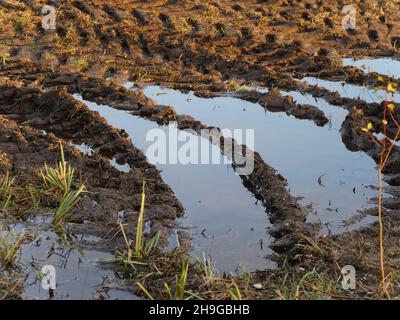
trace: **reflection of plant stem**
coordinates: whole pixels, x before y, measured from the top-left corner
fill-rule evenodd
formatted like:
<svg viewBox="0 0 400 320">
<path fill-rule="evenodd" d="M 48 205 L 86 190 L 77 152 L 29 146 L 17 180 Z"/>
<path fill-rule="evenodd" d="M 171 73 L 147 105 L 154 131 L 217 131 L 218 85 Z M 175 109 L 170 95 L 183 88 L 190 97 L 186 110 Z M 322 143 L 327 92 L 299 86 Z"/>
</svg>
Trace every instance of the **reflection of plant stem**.
<svg viewBox="0 0 400 320">
<path fill-rule="evenodd" d="M 143 226 L 144 216 L 145 196 L 145 181 L 143 181 L 142 192 L 141 206 L 137 224 L 137 230 L 135 248 L 135 252 L 138 256 L 139 255 L 143 248 Z"/>
<path fill-rule="evenodd" d="M 127 247 L 127 261 L 130 262 L 131 260 L 132 254 L 132 250 L 131 250 L 129 242 L 124 229 L 122 222 L 119 222 L 119 223 L 124 240 Z"/>
</svg>

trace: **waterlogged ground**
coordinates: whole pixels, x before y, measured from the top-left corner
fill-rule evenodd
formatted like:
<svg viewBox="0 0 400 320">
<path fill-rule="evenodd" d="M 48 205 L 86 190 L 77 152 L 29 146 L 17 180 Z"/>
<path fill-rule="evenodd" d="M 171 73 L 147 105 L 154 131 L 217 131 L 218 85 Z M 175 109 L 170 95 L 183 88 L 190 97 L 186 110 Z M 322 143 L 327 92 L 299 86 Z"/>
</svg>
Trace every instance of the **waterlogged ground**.
<svg viewBox="0 0 400 320">
<path fill-rule="evenodd" d="M 41 299 L 74 300 L 109 299 L 130 300 L 138 298 L 129 291 L 129 287 L 115 274 L 110 263 L 114 256 L 112 252 L 107 252 L 96 248 L 99 238 L 82 234 L 70 234 L 67 240 L 54 232 L 51 224 L 52 214 L 46 215 L 41 215 L 22 223 L 10 224 L 9 227 L 16 231 L 24 231 L 33 240 L 23 246 L 17 260 L 22 271 L 27 277 L 22 295 L 23 299 Z M 48 289 L 44 289 L 42 285 L 43 274 L 41 269 L 46 265 L 55 266 L 55 280 L 58 288 L 50 293 Z"/>
<path fill-rule="evenodd" d="M 137 299 L 136 295 L 129 290 L 130 286 L 118 277 L 113 270 L 111 262 L 115 257 L 112 253 L 96 248 L 99 238 L 82 234 L 74 234 L 64 239 L 55 233 L 51 224 L 52 214 L 38 216 L 25 222 L 14 224 L 8 224 L 9 228 L 17 232 L 24 232 L 32 239 L 22 247 L 17 259 L 20 271 L 26 276 L 22 297 L 29 300 L 47 299 L 68 300 L 114 299 L 123 300 Z M 55 267 L 55 280 L 57 284 L 57 288 L 51 292 L 43 287 L 42 280 L 44 276 L 42 269 L 46 264 Z"/>
<path fill-rule="evenodd" d="M 378 58 L 380 59 L 368 58 L 360 59 L 344 58 L 343 61 L 343 66 L 354 66 L 368 73 L 374 72 L 392 77 L 396 79 L 400 78 L 400 61 L 395 60 L 390 58 Z"/>
<path fill-rule="evenodd" d="M 179 135 L 182 141 L 177 143 L 178 149 L 189 141 L 191 136 L 198 143 L 199 157 L 201 154 L 200 149 L 202 142 L 209 153 L 210 164 L 201 164 L 201 158 L 196 158 L 200 164 L 171 164 L 159 163 L 159 159 L 152 151 L 148 155 L 148 160 L 162 170 L 162 177 L 172 188 L 185 207 L 185 216 L 181 220 L 182 228 L 194 238 L 192 242 L 194 246 L 193 258 L 211 257 L 215 267 L 218 271 L 227 273 L 234 272 L 252 271 L 275 265 L 265 257 L 273 252 L 267 247 L 271 240 L 265 229 L 270 225 L 264 209 L 243 186 L 239 176 L 234 173 L 232 168 L 221 154 L 219 148 L 209 143 L 206 139 L 192 136 L 189 132 L 180 131 L 172 125 L 159 127 L 156 123 L 133 116 L 126 112 L 114 109 L 110 107 L 85 101 L 85 103 L 91 110 L 98 111 L 113 127 L 123 129 L 129 134 L 135 146 L 145 152 L 154 144 L 154 140 L 150 140 L 152 133 L 159 135 L 163 133 L 167 140 Z M 171 247 L 177 245 L 176 236 L 171 236 Z M 168 162 L 170 150 L 167 143 L 166 153 Z M 213 156 L 216 163 L 211 163 Z"/>
<path fill-rule="evenodd" d="M 322 99 L 294 91 L 280 93 L 293 97 L 296 103 L 313 105 L 323 111 L 330 123 L 321 127 L 309 120 L 300 120 L 282 113 L 265 111 L 260 105 L 227 96 L 207 99 L 198 97 L 193 94 L 154 86 L 144 87 L 144 93 L 159 104 L 172 106 L 178 114 L 187 114 L 208 125 L 226 129 L 254 130 L 254 147 L 248 140 L 247 144 L 256 151 L 283 176 L 288 180 L 288 191 L 302 198 L 301 203 L 309 207 L 313 213 L 306 218 L 309 223 L 321 223 L 321 234 L 336 234 L 366 225 L 377 219 L 361 213 L 374 205 L 370 199 L 376 196 L 375 162 L 366 153 L 349 151 L 342 142 L 340 130 L 348 111 L 337 106 L 333 106 Z M 243 186 L 224 157 L 220 156 L 218 148 L 202 138 L 196 137 L 198 154 L 197 161 L 201 161 L 201 141 L 210 154 L 216 154 L 220 164 L 209 165 L 185 164 L 180 163 L 167 165 L 158 163 L 161 159 L 171 161 L 168 148 L 165 157 L 157 157 L 152 150 L 147 155 L 149 160 L 162 170 L 163 177 L 182 201 L 186 210 L 181 226 L 193 236 L 194 256 L 210 255 L 219 270 L 229 272 L 244 270 L 249 271 L 274 265 L 265 258 L 271 252 L 267 249 L 270 239 L 266 232 L 269 223 L 263 208 Z M 155 123 L 106 106 L 84 101 L 91 110 L 97 111 L 114 127 L 124 129 L 131 137 L 135 145 L 146 153 L 153 144 L 149 132 L 158 135 L 157 130 L 162 130 L 167 140 L 175 136 L 182 136 L 177 149 L 190 139 L 190 134 L 179 130 L 172 125 L 159 127 Z M 311 85 L 317 85 L 333 91 L 338 91 L 342 97 L 359 98 L 368 102 L 380 102 L 384 93 L 359 86 L 307 77 L 302 80 Z M 347 59 L 343 62 L 348 65 L 365 66 L 369 60 L 360 62 Z M 369 63 L 374 66 L 390 61 L 385 59 Z M 178 245 L 179 241 L 173 235 L 171 247 Z M 127 83 L 124 87 L 133 88 L 134 83 Z M 240 143 L 246 144 L 244 132 Z M 257 88 L 262 93 L 269 89 Z M 396 72 L 395 64 L 389 68 Z"/>
<path fill-rule="evenodd" d="M 369 88 L 351 84 L 348 84 L 344 82 L 337 82 L 321 79 L 310 77 L 306 77 L 302 80 L 311 85 L 316 85 L 320 87 L 328 89 L 332 91 L 337 91 L 343 97 L 351 98 L 356 99 L 361 99 L 369 103 L 378 103 L 387 98 L 392 100 L 396 102 L 400 102 L 400 95 L 397 93 L 392 96 L 386 97 L 385 91 L 381 90 L 369 89 Z"/>
<path fill-rule="evenodd" d="M 341 139 L 340 129 L 348 111 L 306 94 L 293 91 L 280 93 L 294 97 L 295 102 L 317 106 L 330 121 L 323 128 L 308 120 L 299 120 L 285 114 L 265 111 L 260 105 L 229 97 L 221 97 L 209 99 L 199 98 L 192 94 L 154 86 L 144 88 L 144 94 L 160 104 L 173 106 L 178 114 L 187 114 L 208 125 L 226 129 L 254 130 L 255 143 L 252 147 L 288 181 L 288 188 L 293 195 L 303 197 L 301 203 L 310 207 L 313 213 L 306 220 L 322 224 L 321 233 L 337 234 L 375 221 L 374 217 L 358 214 L 364 209 L 371 207 L 370 199 L 376 194 L 372 186 L 376 186 L 375 162 L 363 152 L 353 152 L 347 149 Z M 269 223 L 262 206 L 258 205 L 219 152 L 218 147 L 209 144 L 205 139 L 196 137 L 199 154 L 196 160 L 200 163 L 200 144 L 207 145 L 211 162 L 213 153 L 218 155 L 219 164 L 210 165 L 186 164 L 179 163 L 166 165 L 158 161 L 172 161 L 167 147 L 165 157 L 157 157 L 152 150 L 147 155 L 149 160 L 162 170 L 163 177 L 182 201 L 186 210 L 181 226 L 193 236 L 194 256 L 209 255 L 213 260 L 217 269 L 227 272 L 245 270 L 250 271 L 274 265 L 264 258 L 270 253 L 266 246 L 271 242 L 266 232 Z M 114 127 L 124 129 L 132 139 L 135 145 L 146 153 L 155 142 L 149 138 L 160 133 L 155 130 L 163 132 L 167 141 L 175 136 L 181 135 L 181 141 L 177 147 L 190 140 L 190 134 L 178 130 L 172 125 L 159 127 L 155 123 L 106 106 L 84 101 L 91 110 L 97 111 Z M 342 96 L 362 99 L 375 102 L 383 98 L 380 93 L 363 87 L 305 77 L 306 82 L 340 92 Z M 173 235 L 171 247 L 178 245 L 179 241 Z M 133 83 L 126 83 L 127 88 L 134 87 Z M 247 144 L 243 133 L 241 143 Z M 261 92 L 269 91 L 261 88 Z"/>
<path fill-rule="evenodd" d="M 311 210 L 306 222 L 321 224 L 320 235 L 339 235 L 349 230 L 357 230 L 376 221 L 376 217 L 365 214 L 365 209 L 372 209 L 375 205 L 377 179 L 375 162 L 364 152 L 355 152 L 348 150 L 342 140 L 341 128 L 350 111 L 338 106 L 331 105 L 321 98 L 314 98 L 310 95 L 294 91 L 281 91 L 282 96 L 292 96 L 296 103 L 312 105 L 323 111 L 329 122 L 323 126 L 317 126 L 312 120 L 300 120 L 280 112 L 268 112 L 260 105 L 229 96 L 205 99 L 197 97 L 193 92 L 186 93 L 157 86 L 143 87 L 144 94 L 159 104 L 172 106 L 178 115 L 189 115 L 207 125 L 231 130 L 238 129 L 254 131 L 254 143 L 245 140 L 245 135 L 235 139 L 260 153 L 261 157 L 287 179 L 290 193 L 303 199 L 299 202 Z M 179 232 L 188 232 L 192 237 L 193 257 L 204 255 L 210 256 L 218 271 L 231 272 L 251 271 L 275 267 L 268 256 L 273 252 L 267 248 L 272 240 L 267 232 L 271 225 L 265 210 L 244 187 L 241 180 L 234 173 L 230 164 L 224 162 L 225 158 L 220 155 L 217 147 L 196 136 L 198 144 L 206 145 L 210 154 L 218 154 L 220 164 L 206 165 L 177 163 L 167 165 L 158 163 L 159 159 L 147 151 L 154 145 L 148 132 L 158 135 L 163 132 L 167 140 L 173 136 L 180 136 L 185 143 L 195 136 L 179 130 L 172 125 L 158 127 L 155 123 L 106 106 L 83 101 L 92 110 L 97 111 L 114 127 L 124 129 L 132 139 L 135 145 L 145 152 L 149 160 L 162 170 L 162 176 L 182 201 L 185 208 L 185 217 L 179 220 L 182 228 L 170 238 L 170 247 L 179 246 Z M 357 85 L 306 77 L 301 80 L 308 84 L 339 92 L 340 96 L 362 100 L 371 103 L 381 102 L 385 97 L 384 92 Z M 379 71 L 379 66 L 389 64 L 389 60 L 382 59 L 378 61 L 344 61 L 344 65 L 354 65 L 368 71 Z M 393 60 L 384 74 L 397 77 L 398 66 Z M 172 161 L 167 147 L 167 157 L 163 160 Z M 400 101 L 399 96 L 394 94 L 393 101 Z M 202 154 L 197 144 L 191 144 Z M 268 92 L 266 88 L 258 88 L 262 92 Z M 135 88 L 134 83 L 125 86 Z M 224 131 L 225 136 L 232 136 Z"/>
<path fill-rule="evenodd" d="M 34 239 L 22 247 L 18 262 L 27 278 L 22 295 L 25 299 L 47 299 L 50 293 L 42 288 L 40 270 L 44 264 L 55 265 L 57 274 L 56 299 L 137 299 L 130 291 L 135 286 L 119 279 L 112 266 L 103 262 L 114 258 L 114 250 L 126 247 L 115 221 L 120 217 L 127 226 L 128 238 L 133 240 L 143 180 L 148 182 L 145 233 L 158 231 L 169 237 L 169 249 L 180 246 L 189 234 L 193 248 L 187 251 L 194 257 L 210 256 L 217 271 L 229 273 L 262 270 L 251 275 L 264 290 L 250 282 L 238 284 L 251 297 L 290 298 L 290 289 L 273 286 L 268 275 L 283 275 L 283 281 L 294 279 L 296 296 L 310 283 L 313 289 L 311 270 L 319 271 L 318 282 L 327 275 L 339 280 L 340 265 L 351 264 L 356 266 L 365 296 L 377 288 L 378 259 L 375 198 L 377 181 L 374 151 L 360 134 L 362 125 L 371 120 L 379 123 L 381 116 L 378 103 L 385 98 L 385 91 L 371 89 L 379 74 L 400 79 L 400 64 L 397 60 L 398 24 L 397 1 L 383 4 L 368 0 L 355 4 L 360 12 L 355 33 L 342 29 L 342 2 L 328 0 L 309 3 L 286 1 L 218 1 L 212 4 L 193 1 L 144 1 L 114 2 L 97 0 L 85 1 L 57 1 L 57 31 L 48 33 L 40 28 L 42 2 L 35 0 L 16 4 L 0 0 L 0 17 L 7 17 L 0 26 L 0 86 L 1 128 L 6 134 L 1 135 L 0 163 L 18 174 L 37 163 L 25 155 L 43 145 L 36 159 L 56 163 L 58 155 L 54 148 L 60 140 L 69 143 L 69 161 L 81 169 L 99 203 L 93 208 L 93 198 L 84 197 L 68 239 L 56 234 L 46 215 L 22 222 L 4 222 L 11 228 L 28 230 Z M 189 114 L 182 122 L 192 128 L 200 124 L 227 129 L 253 130 L 254 144 L 245 139 L 237 141 L 259 153 L 256 173 L 247 179 L 237 176 L 218 148 L 202 138 L 177 129 L 170 121 Z M 398 163 L 395 158 L 385 177 L 393 184 L 386 189 L 384 205 L 385 241 L 389 260 L 387 264 L 395 284 L 398 271 L 398 213 L 400 209 Z M 179 136 L 177 148 L 190 145 L 199 152 L 196 161 L 205 153 L 199 145 L 215 156 L 216 164 L 171 164 L 171 143 Z M 157 279 L 153 274 L 141 279 L 153 294 L 159 294 L 165 281 L 176 278 L 168 270 Z M 279 96 L 249 95 L 246 100 L 258 100 L 255 104 L 239 99 L 241 90 L 277 91 Z M 151 136 L 165 137 L 158 155 L 148 151 L 155 148 Z M 265 111 L 274 98 L 280 112 Z M 297 104 L 287 104 L 279 94 L 291 96 Z M 102 237 L 110 230 L 118 231 L 112 239 Z M 346 58 L 342 57 L 380 56 L 384 58 Z M 303 282 L 301 290 L 296 282 L 296 275 Z M 391 99 L 400 103 L 400 95 L 396 94 Z M 106 122 L 88 109 L 97 111 Z M 168 156 L 160 161 L 162 150 Z M 298 203 L 291 195 L 301 197 Z M 165 109 L 155 104 L 172 106 Z M 230 297 L 223 291 L 222 299 Z M 341 298 L 335 291 L 332 297 Z"/>
<path fill-rule="evenodd" d="M 265 161 L 277 169 L 279 173 L 287 179 L 289 184 L 288 188 L 292 194 L 304 197 L 302 202 L 306 205 L 311 204 L 316 214 L 309 216 L 309 222 L 319 221 L 325 225 L 324 232 L 330 232 L 337 233 L 346 230 L 348 226 L 346 222 L 351 217 L 359 210 L 367 208 L 369 198 L 376 195 L 369 187 L 376 184 L 376 178 L 374 174 L 375 166 L 373 160 L 363 152 L 350 152 L 342 142 L 339 130 L 348 111 L 330 105 L 323 101 L 295 92 L 288 92 L 297 102 L 312 104 L 323 110 L 330 123 L 322 127 L 316 126 L 312 121 L 304 120 L 299 120 L 281 113 L 266 112 L 260 105 L 229 97 L 207 99 L 199 98 L 190 93 L 186 94 L 176 91 L 153 86 L 147 87 L 144 91 L 147 95 L 161 104 L 174 106 L 179 114 L 188 114 L 208 125 L 231 129 L 254 129 L 255 150 L 259 152 Z M 363 224 L 375 220 L 369 216 Z"/>
</svg>

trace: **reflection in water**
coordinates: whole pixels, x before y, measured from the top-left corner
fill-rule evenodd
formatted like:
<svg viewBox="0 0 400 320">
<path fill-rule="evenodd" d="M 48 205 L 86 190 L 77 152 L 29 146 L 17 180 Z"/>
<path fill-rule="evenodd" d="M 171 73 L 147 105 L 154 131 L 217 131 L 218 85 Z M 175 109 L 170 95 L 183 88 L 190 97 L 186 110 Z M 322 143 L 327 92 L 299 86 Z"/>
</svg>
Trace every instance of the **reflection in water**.
<svg viewBox="0 0 400 320">
<path fill-rule="evenodd" d="M 34 220 L 18 224 L 13 228 L 16 230 L 26 229 L 34 238 L 33 242 L 23 245 L 19 259 L 19 262 L 28 275 L 23 293 L 25 299 L 49 299 L 49 291 L 42 288 L 41 277 L 41 271 L 44 265 L 50 265 L 55 267 L 56 275 L 56 288 L 53 299 L 130 299 L 128 300 L 137 299 L 135 295 L 127 291 L 122 290 L 123 285 L 122 281 L 117 280 L 112 268 L 101 265 L 99 261 L 108 261 L 113 259 L 112 253 L 95 250 L 90 248 L 90 244 L 94 244 L 102 239 L 96 237 L 84 235 L 78 236 L 69 243 L 61 241 L 60 237 L 52 230 L 51 221 L 51 216 L 38 216 Z M 76 243 L 80 242 L 79 247 Z"/>
<path fill-rule="evenodd" d="M 170 164 L 164 165 L 156 164 L 159 169 L 165 182 L 170 185 L 186 209 L 185 216 L 181 221 L 185 226 L 192 227 L 187 230 L 195 237 L 192 242 L 195 247 L 194 256 L 202 257 L 203 252 L 212 257 L 217 271 L 233 272 L 239 267 L 248 271 L 270 267 L 274 265 L 271 261 L 267 260 L 265 256 L 272 253 L 268 246 L 271 240 L 265 228 L 269 226 L 267 214 L 261 204 L 256 204 L 252 194 L 245 189 L 239 176 L 235 175 L 231 166 L 224 164 L 224 159 L 220 159 L 219 164 L 203 165 L 194 165 Z M 94 103 L 83 101 L 92 110 L 98 111 L 112 127 L 124 129 L 130 136 L 135 146 L 145 152 L 155 142 L 147 141 L 146 136 L 152 129 L 158 128 L 164 131 L 166 136 L 179 133 L 189 138 L 192 134 L 184 132 L 178 132 L 177 128 L 173 126 L 158 127 L 156 123 L 131 115 L 125 111 L 117 110 L 107 106 L 100 106 Z M 210 145 L 210 154 L 216 154 L 221 157 L 220 150 L 202 138 L 202 142 Z M 149 156 L 149 162 L 155 163 L 157 159 Z M 83 100 L 78 94 L 75 98 Z"/>
<path fill-rule="evenodd" d="M 347 113 L 344 109 L 331 106 L 322 100 L 316 100 L 309 96 L 298 93 L 289 93 L 299 102 L 317 105 L 331 121 L 331 125 L 327 125 L 321 128 L 315 125 L 312 121 L 298 120 L 283 113 L 266 112 L 261 106 L 245 101 L 228 97 L 220 97 L 212 99 L 199 98 L 191 94 L 184 94 L 175 90 L 164 89 L 154 86 L 145 88 L 145 94 L 161 104 L 171 105 L 176 109 L 178 114 L 188 114 L 205 124 L 222 128 L 228 128 L 255 129 L 255 148 L 261 155 L 265 161 L 276 169 L 288 180 L 290 192 L 295 195 L 304 196 L 303 204 L 311 204 L 318 214 L 309 216 L 309 221 L 319 221 L 328 225 L 325 231 L 338 232 L 343 231 L 343 221 L 351 217 L 357 210 L 368 207 L 368 199 L 376 194 L 366 186 L 376 185 L 375 165 L 372 159 L 362 152 L 350 152 L 342 142 L 341 136 L 338 130 Z M 372 217 L 367 217 L 363 222 L 364 224 L 376 219 Z"/>
<path fill-rule="evenodd" d="M 343 59 L 343 66 L 354 66 L 368 73 L 370 72 L 374 72 L 396 78 L 400 78 L 400 61 L 395 60 L 390 58 L 377 58 L 379 59 L 371 58 L 360 59 L 356 60 L 351 58 Z"/>
<path fill-rule="evenodd" d="M 343 97 L 357 99 L 359 98 L 369 103 L 380 103 L 385 97 L 385 91 L 372 89 L 356 85 L 350 84 L 346 84 L 343 82 L 336 82 L 309 77 L 306 77 L 302 79 L 311 85 L 316 85 L 334 92 L 336 91 Z M 396 102 L 400 102 L 400 94 L 397 93 L 390 99 Z"/>
</svg>

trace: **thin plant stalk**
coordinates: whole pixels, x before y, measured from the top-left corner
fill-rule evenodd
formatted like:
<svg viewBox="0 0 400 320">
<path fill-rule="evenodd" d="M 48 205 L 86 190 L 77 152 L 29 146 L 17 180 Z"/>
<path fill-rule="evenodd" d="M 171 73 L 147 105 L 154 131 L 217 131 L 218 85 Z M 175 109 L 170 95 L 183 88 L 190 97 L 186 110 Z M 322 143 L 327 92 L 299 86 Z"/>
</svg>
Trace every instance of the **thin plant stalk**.
<svg viewBox="0 0 400 320">
<path fill-rule="evenodd" d="M 127 247 L 127 260 L 130 261 L 131 261 L 132 256 L 132 252 L 131 247 L 130 245 L 124 229 L 122 222 L 119 222 L 119 223 L 124 240 Z"/>
<path fill-rule="evenodd" d="M 378 179 L 379 183 L 378 194 L 378 210 L 379 232 L 379 237 L 380 253 L 380 257 L 381 279 L 381 284 L 382 288 L 385 288 L 385 275 L 384 258 L 384 254 L 383 233 L 383 229 L 382 208 L 382 171 L 380 167 L 378 170 Z"/>
<path fill-rule="evenodd" d="M 135 245 L 135 255 L 139 255 L 143 248 L 143 229 L 144 217 L 145 197 L 145 182 L 143 182 L 142 190 L 141 205 L 140 211 L 137 224 L 136 240 Z"/>
<path fill-rule="evenodd" d="M 150 300 L 155 300 L 154 298 L 149 292 L 140 282 L 136 282 L 136 283 L 139 287 L 146 295 Z"/>
</svg>

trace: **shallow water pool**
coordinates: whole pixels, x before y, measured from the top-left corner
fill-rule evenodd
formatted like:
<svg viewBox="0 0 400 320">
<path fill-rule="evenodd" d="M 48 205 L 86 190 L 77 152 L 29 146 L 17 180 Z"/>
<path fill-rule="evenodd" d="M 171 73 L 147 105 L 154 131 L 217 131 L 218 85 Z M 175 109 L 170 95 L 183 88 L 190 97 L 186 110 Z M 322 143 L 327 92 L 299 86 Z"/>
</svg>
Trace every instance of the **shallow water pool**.
<svg viewBox="0 0 400 320">
<path fill-rule="evenodd" d="M 325 225 L 324 232 L 338 233 L 344 231 L 348 226 L 342 223 L 353 216 L 358 210 L 369 207 L 368 199 L 376 194 L 368 187 L 377 183 L 375 164 L 372 159 L 362 152 L 352 152 L 346 149 L 338 130 L 347 113 L 345 110 L 332 106 L 321 100 L 295 92 L 287 93 L 291 95 L 299 102 L 317 105 L 325 114 L 331 122 L 323 127 L 318 127 L 310 120 L 300 120 L 282 113 L 266 112 L 260 105 L 229 97 L 221 97 L 210 99 L 198 98 L 191 93 L 187 94 L 175 90 L 165 89 L 153 85 L 144 90 L 145 94 L 161 104 L 174 106 L 178 114 L 188 114 L 207 125 L 228 128 L 253 129 L 255 134 L 255 150 L 260 153 L 264 160 L 273 167 L 288 180 L 290 192 L 294 195 L 303 196 L 303 204 L 311 204 L 317 214 L 309 216 L 309 221 L 313 222 L 320 221 Z M 366 217 L 362 223 L 366 223 L 376 220 L 372 217 Z M 359 223 L 352 227 L 359 227 Z"/>
<path fill-rule="evenodd" d="M 184 229 L 193 237 L 192 243 L 194 247 L 193 257 L 202 258 L 203 254 L 212 258 L 215 268 L 221 272 L 234 272 L 251 271 L 273 267 L 274 263 L 264 257 L 272 253 L 267 245 L 272 241 L 266 230 L 270 224 L 264 208 L 261 203 L 257 204 L 251 193 L 244 187 L 240 178 L 233 171 L 231 165 L 225 164 L 218 147 L 210 144 L 206 139 L 197 137 L 204 143 L 209 145 L 210 154 L 216 154 L 220 159 L 219 164 L 158 164 L 156 158 L 149 156 L 148 160 L 159 168 L 165 182 L 170 185 L 178 198 L 182 202 L 185 209 L 185 216 L 180 220 Z M 99 112 L 112 127 L 124 129 L 128 133 L 136 147 L 146 152 L 153 142 L 146 139 L 147 134 L 155 129 L 162 130 L 166 136 L 177 135 L 189 139 L 191 134 L 179 130 L 172 125 L 160 127 L 155 123 L 132 115 L 124 111 L 82 100 L 78 94 L 74 97 L 84 102 L 91 110 Z"/>
</svg>

